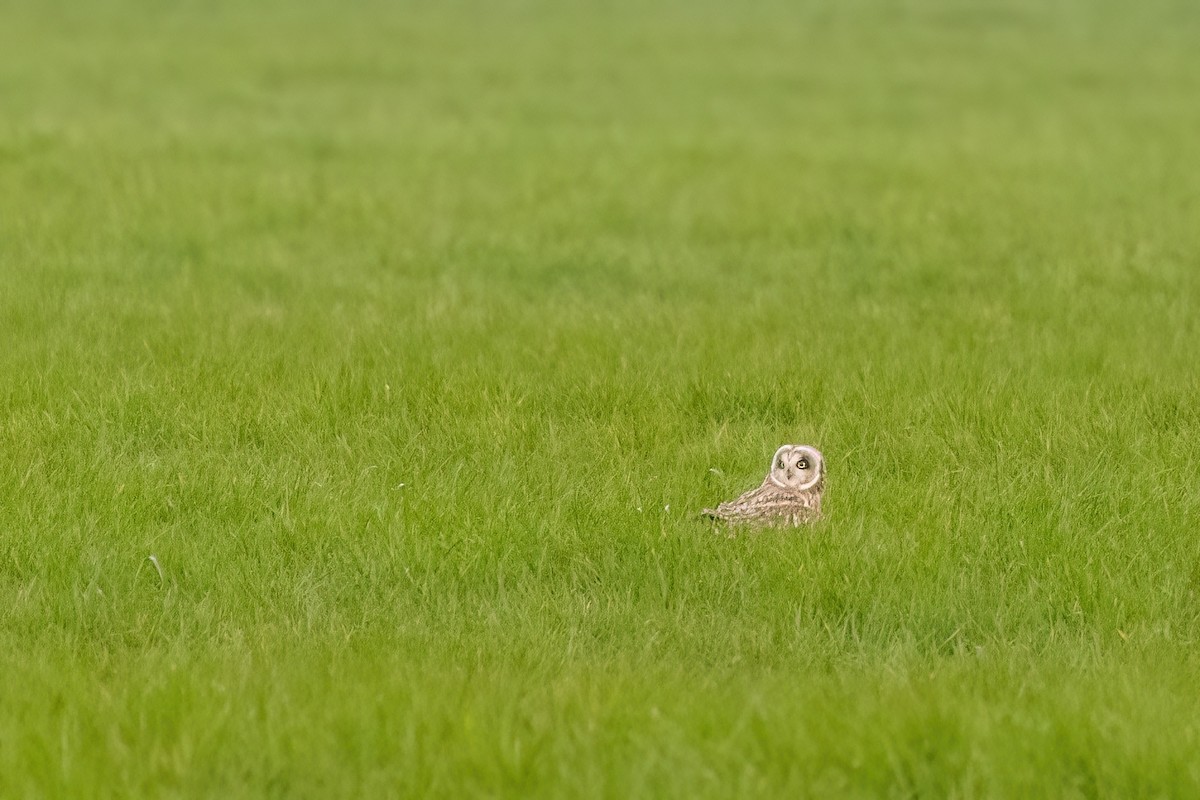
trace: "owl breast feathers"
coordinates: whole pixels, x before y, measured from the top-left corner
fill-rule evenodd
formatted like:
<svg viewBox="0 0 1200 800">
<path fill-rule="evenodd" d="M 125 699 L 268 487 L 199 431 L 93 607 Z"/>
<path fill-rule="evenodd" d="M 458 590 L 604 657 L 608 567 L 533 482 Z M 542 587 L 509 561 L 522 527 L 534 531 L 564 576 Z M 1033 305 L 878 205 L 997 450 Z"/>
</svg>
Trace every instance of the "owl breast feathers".
<svg viewBox="0 0 1200 800">
<path fill-rule="evenodd" d="M 821 517 L 821 498 L 824 487 L 825 466 L 822 454 L 814 448 L 806 445 L 784 445 L 777 450 L 768 473 L 762 484 L 733 500 L 721 503 L 716 509 L 704 509 L 703 515 L 713 520 L 733 524 L 745 524 L 773 527 L 793 527 L 814 521 Z"/>
</svg>

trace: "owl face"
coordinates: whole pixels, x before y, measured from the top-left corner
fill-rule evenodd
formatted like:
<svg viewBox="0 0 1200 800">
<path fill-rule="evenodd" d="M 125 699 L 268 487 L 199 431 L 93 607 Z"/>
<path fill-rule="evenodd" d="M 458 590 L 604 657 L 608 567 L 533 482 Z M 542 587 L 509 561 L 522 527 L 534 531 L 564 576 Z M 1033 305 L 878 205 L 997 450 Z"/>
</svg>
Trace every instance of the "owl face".
<svg viewBox="0 0 1200 800">
<path fill-rule="evenodd" d="M 769 476 L 770 481 L 781 488 L 803 490 L 811 488 L 819 482 L 824 472 L 823 455 L 813 447 L 802 445 L 784 445 L 777 450 L 773 459 Z"/>
</svg>

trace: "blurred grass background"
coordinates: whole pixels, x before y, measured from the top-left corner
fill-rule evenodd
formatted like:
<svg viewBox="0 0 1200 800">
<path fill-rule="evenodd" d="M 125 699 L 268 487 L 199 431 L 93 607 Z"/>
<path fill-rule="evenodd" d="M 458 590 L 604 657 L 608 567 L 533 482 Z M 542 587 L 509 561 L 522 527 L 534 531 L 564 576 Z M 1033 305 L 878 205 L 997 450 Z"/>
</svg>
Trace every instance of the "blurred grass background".
<svg viewBox="0 0 1200 800">
<path fill-rule="evenodd" d="M 1200 250 L 1200 11 L 1187 2 L 848 2 L 161 3 L 7 2 L 0 12 L 0 796 L 258 795 L 791 796 L 1185 796 L 1200 791 L 1198 675 L 1200 406 L 1197 254 Z M 828 519 L 809 532 L 722 538 L 692 515 L 758 482 L 782 441 L 816 443 L 829 459 Z"/>
</svg>

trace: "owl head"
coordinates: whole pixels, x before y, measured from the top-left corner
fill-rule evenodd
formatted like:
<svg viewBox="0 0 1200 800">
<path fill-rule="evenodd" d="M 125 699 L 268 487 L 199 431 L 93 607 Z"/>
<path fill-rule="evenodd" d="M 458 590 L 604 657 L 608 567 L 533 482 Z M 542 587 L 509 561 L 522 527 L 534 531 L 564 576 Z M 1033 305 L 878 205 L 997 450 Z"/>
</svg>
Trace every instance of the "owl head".
<svg viewBox="0 0 1200 800">
<path fill-rule="evenodd" d="M 823 478 L 825 469 L 823 456 L 817 449 L 806 445 L 783 445 L 776 452 L 773 458 L 768 478 L 772 483 L 781 488 L 796 490 L 806 490 L 817 486 Z"/>
</svg>

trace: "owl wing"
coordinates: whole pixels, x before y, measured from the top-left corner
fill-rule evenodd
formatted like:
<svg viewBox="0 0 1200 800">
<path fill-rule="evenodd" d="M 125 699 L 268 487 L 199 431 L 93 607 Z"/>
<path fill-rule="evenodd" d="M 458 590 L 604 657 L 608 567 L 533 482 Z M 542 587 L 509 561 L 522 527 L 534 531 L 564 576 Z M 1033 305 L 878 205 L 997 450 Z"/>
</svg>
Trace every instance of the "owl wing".
<svg viewBox="0 0 1200 800">
<path fill-rule="evenodd" d="M 767 525 L 795 525 L 815 519 L 819 514 L 815 496 L 802 492 L 788 491 L 765 481 L 761 486 L 747 492 L 736 499 L 722 503 L 715 509 L 707 509 L 702 513 L 710 519 L 727 522 L 732 524 L 754 522 Z"/>
</svg>

